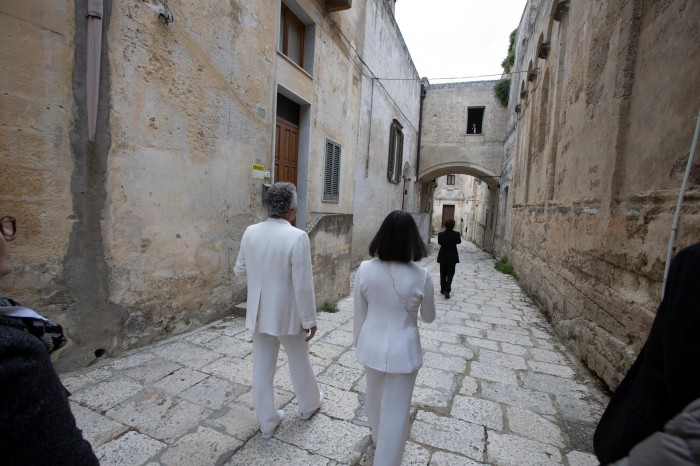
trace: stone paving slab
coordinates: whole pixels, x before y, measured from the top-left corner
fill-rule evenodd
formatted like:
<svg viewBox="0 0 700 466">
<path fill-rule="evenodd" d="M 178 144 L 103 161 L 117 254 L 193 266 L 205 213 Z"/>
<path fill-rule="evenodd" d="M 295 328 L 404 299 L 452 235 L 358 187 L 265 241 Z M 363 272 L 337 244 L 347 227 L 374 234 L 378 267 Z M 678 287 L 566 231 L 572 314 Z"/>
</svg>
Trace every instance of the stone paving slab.
<svg viewBox="0 0 700 466">
<path fill-rule="evenodd" d="M 272 439 L 263 442 L 252 403 L 252 339 L 241 316 L 227 317 L 192 332 L 129 351 L 119 357 L 100 359 L 95 366 L 60 376 L 72 394 L 71 405 L 77 421 L 103 465 L 163 466 L 168 465 L 274 465 L 372 465 L 374 450 L 363 404 L 366 381 L 352 347 L 352 296 L 339 300 L 337 313 L 318 313 L 319 331 L 310 346 L 313 367 L 327 399 L 317 414 L 308 421 L 300 421 L 283 347 L 280 352 L 275 383 L 275 403 L 286 415 Z M 450 300 L 436 295 L 437 319 L 433 324 L 420 323 L 425 365 L 419 372 L 412 401 L 411 422 L 403 465 L 550 465 L 586 466 L 598 464 L 592 452 L 592 432 L 609 399 L 604 388 L 556 337 L 545 318 L 512 278 L 495 271 L 493 258 L 466 241 L 458 247 L 460 255 Z M 436 284 L 440 280 L 435 247 L 423 262 Z"/>
</svg>

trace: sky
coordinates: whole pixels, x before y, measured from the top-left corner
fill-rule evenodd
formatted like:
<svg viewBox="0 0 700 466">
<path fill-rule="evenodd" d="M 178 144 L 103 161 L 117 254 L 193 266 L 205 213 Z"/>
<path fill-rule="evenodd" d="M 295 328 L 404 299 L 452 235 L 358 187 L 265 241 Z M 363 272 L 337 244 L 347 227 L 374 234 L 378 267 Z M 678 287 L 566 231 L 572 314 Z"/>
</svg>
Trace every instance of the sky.
<svg viewBox="0 0 700 466">
<path fill-rule="evenodd" d="M 527 0 L 397 0 L 395 10 L 396 19 L 420 77 L 428 77 L 431 83 L 498 79 L 502 70 L 501 63 L 507 54 L 510 33 L 517 28 Z M 463 78 L 482 75 L 497 75 L 490 77 L 482 77 L 471 79 Z M 443 80 L 437 78 L 462 78 Z"/>
</svg>

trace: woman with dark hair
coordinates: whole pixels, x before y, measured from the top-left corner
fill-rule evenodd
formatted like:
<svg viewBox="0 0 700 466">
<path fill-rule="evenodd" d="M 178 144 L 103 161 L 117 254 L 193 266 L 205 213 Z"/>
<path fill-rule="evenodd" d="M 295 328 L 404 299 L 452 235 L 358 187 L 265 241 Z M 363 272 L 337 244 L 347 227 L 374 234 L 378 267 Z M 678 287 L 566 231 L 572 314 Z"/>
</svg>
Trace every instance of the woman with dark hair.
<svg viewBox="0 0 700 466">
<path fill-rule="evenodd" d="M 411 398 L 417 374 L 424 361 L 417 325 L 418 314 L 424 322 L 430 323 L 435 319 L 434 286 L 429 272 L 415 263 L 427 255 L 427 250 L 411 214 L 396 210 L 386 217 L 369 247 L 369 252 L 373 259 L 361 263 L 356 274 L 354 289 L 354 341 L 358 361 L 364 365 L 366 380 L 365 411 L 372 427 L 372 438 L 376 446 L 374 458 L 374 466 L 401 465 L 408 431 Z"/>
<path fill-rule="evenodd" d="M 450 299 L 451 285 L 454 276 L 456 263 L 459 263 L 459 257 L 456 245 L 461 243 L 461 237 L 459 233 L 454 231 L 455 223 L 454 219 L 450 218 L 445 221 L 445 230 L 438 234 L 438 244 L 441 246 L 437 257 L 437 261 L 440 265 L 440 293 L 445 295 L 445 298 Z"/>
</svg>

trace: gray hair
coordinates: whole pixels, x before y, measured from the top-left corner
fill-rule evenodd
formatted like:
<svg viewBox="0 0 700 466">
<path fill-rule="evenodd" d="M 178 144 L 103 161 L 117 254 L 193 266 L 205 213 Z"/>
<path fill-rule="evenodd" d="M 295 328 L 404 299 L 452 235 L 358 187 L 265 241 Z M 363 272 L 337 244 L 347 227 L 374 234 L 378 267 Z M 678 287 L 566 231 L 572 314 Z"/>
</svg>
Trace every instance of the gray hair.
<svg viewBox="0 0 700 466">
<path fill-rule="evenodd" d="M 276 182 L 266 192 L 264 198 L 264 203 L 266 206 L 270 217 L 284 217 L 289 211 L 297 206 L 297 201 L 296 188 L 294 184 L 287 182 Z"/>
</svg>

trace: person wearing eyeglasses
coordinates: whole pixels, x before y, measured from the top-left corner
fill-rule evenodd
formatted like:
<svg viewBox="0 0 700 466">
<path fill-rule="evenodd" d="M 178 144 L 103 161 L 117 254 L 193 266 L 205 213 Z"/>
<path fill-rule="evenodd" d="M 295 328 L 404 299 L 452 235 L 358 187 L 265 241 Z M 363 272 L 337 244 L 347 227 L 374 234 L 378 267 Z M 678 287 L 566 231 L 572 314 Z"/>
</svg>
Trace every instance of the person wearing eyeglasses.
<svg viewBox="0 0 700 466">
<path fill-rule="evenodd" d="M 62 384 L 52 365 L 49 353 L 64 345 L 66 340 L 60 327 L 31 310 L 20 305 L 11 299 L 0 297 L 0 463 L 10 465 L 100 465 L 91 446 L 77 426 L 68 401 L 68 392 Z M 17 223 L 14 217 L 0 217 L 0 277 L 8 275 L 11 271 L 9 243 L 17 238 Z"/>
</svg>

